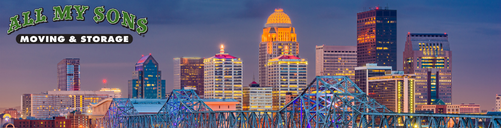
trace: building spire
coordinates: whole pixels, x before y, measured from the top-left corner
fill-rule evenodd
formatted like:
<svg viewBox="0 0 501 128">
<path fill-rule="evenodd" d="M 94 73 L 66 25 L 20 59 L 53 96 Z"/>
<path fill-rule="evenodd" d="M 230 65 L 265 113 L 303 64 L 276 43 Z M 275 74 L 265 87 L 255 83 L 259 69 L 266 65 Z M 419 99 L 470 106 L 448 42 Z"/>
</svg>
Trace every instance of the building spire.
<svg viewBox="0 0 501 128">
<path fill-rule="evenodd" d="M 224 45 L 221 45 L 220 48 L 220 53 L 223 54 L 224 54 Z"/>
<path fill-rule="evenodd" d="M 289 54 L 289 50 L 288 45 L 285 45 L 284 48 L 284 55 L 288 55 Z"/>
</svg>

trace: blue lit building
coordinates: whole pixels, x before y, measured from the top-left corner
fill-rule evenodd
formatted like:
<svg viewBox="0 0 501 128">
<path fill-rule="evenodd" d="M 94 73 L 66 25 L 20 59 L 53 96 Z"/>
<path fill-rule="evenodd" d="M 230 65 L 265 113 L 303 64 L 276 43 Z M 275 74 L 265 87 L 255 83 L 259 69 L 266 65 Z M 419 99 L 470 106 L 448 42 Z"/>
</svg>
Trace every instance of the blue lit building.
<svg viewBox="0 0 501 128">
<path fill-rule="evenodd" d="M 78 58 L 66 58 L 62 60 L 57 64 L 58 91 L 79 91 L 80 89 L 80 59 Z"/>
<path fill-rule="evenodd" d="M 165 88 L 165 80 L 161 80 L 161 71 L 159 70 L 158 63 L 151 55 L 146 56 L 142 56 L 135 66 L 135 70 L 133 73 L 133 79 L 128 81 L 128 98 L 151 99 L 163 99 L 166 97 Z"/>
<path fill-rule="evenodd" d="M 391 66 L 393 70 L 397 70 L 397 10 L 390 10 L 387 8 L 381 8 L 377 7 L 367 11 L 357 13 L 357 66 L 364 66 L 368 63 L 375 63 L 379 66 Z"/>
</svg>

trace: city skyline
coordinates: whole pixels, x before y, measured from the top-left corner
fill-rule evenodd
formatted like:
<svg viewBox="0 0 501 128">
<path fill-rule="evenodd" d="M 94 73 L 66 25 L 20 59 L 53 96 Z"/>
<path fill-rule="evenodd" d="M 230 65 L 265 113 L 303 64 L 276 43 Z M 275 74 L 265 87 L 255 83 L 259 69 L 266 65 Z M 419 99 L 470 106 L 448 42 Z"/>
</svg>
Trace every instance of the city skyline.
<svg viewBox="0 0 501 128">
<path fill-rule="evenodd" d="M 330 11 L 338 11 L 325 14 L 330 8 L 325 7 L 307 11 L 298 7 L 300 3 L 269 6 L 259 10 L 253 10 L 254 2 L 241 5 L 256 13 L 249 12 L 245 13 L 244 18 L 231 16 L 227 21 L 209 21 L 216 20 L 211 18 L 203 23 L 198 23 L 192 19 L 192 23 L 163 23 L 165 19 L 154 19 L 157 14 L 147 15 L 152 18 L 152 23 L 149 33 L 142 37 L 137 36 L 131 45 L 19 45 L 13 39 L 13 35 L 4 35 L 0 36 L 4 41 L 0 46 L 1 54 L 10 56 L 1 56 L 1 60 L 14 60 L 9 62 L 1 61 L 2 70 L 7 74 L 2 74 L 0 80 L 3 82 L 0 87 L 17 91 L 1 92 L 3 97 L 13 95 L 13 100 L 3 99 L 1 107 L 13 107 L 19 105 L 19 96 L 23 93 L 33 93 L 52 90 L 57 84 L 55 79 L 54 66 L 61 58 L 74 57 L 81 58 L 81 90 L 96 90 L 102 87 L 101 80 L 107 78 L 110 87 L 118 87 L 122 90 L 126 90 L 127 85 L 126 80 L 130 79 L 130 69 L 137 59 L 138 55 L 151 53 L 158 55 L 157 59 L 169 89 L 172 84 L 172 58 L 180 56 L 195 56 L 208 57 L 219 44 L 224 44 L 229 47 L 227 51 L 246 60 L 244 84 L 252 81 L 252 75 L 257 73 L 257 45 L 262 26 L 266 21 L 267 16 L 271 14 L 274 8 L 283 8 L 286 13 L 291 16 L 291 22 L 297 30 L 298 37 L 301 47 L 301 57 L 310 60 L 309 68 L 314 69 L 314 45 L 345 45 L 352 46 L 356 45 L 356 23 L 356 13 L 363 11 L 363 7 L 373 7 L 379 4 L 390 3 L 390 8 L 398 10 L 399 20 L 397 38 L 397 70 L 402 70 L 402 54 L 405 41 L 405 33 L 410 32 L 422 33 L 427 32 L 446 32 L 451 35 L 450 41 L 455 52 L 454 80 L 453 98 L 454 104 L 475 102 L 482 105 L 482 109 L 490 110 L 494 106 L 492 97 L 497 93 L 500 88 L 495 81 L 500 70 L 494 65 L 499 62 L 500 56 L 492 53 L 499 44 L 491 43 L 497 41 L 501 32 L 497 28 L 501 27 L 500 23 L 495 23 L 498 17 L 491 19 L 485 18 L 479 22 L 473 18 L 483 18 L 474 15 L 472 19 L 459 20 L 466 17 L 456 16 L 465 13 L 457 4 L 443 8 L 414 5 L 425 9 L 409 9 L 401 2 L 373 2 L 353 5 L 354 9 L 338 6 Z M 103 33 L 122 33 L 129 32 L 118 26 L 88 24 L 92 21 L 79 22 L 75 21 L 70 21 L 55 24 L 63 24 L 55 28 L 54 23 L 44 24 L 37 27 L 20 30 L 19 33 L 42 33 L 49 29 L 53 29 L 59 33 L 72 33 L 75 28 L 82 29 L 86 32 L 100 32 L 96 29 L 109 28 Z M 489 15 L 494 16 L 499 9 L 487 8 L 473 8 L 465 14 L 474 14 L 480 10 L 490 10 Z M 441 12 L 429 15 L 419 11 L 442 10 L 454 11 L 452 12 Z M 307 20 L 308 14 L 316 12 L 332 17 L 327 17 L 317 14 L 308 17 L 316 17 L 316 21 Z M 0 16 L 5 19 L 14 14 L 1 12 Z M 310 70 L 308 82 L 314 77 L 314 70 Z M 473 96 L 457 96 L 460 94 L 473 93 L 478 94 Z M 117 8 L 128 8 L 124 5 L 108 5 Z M 71 22 L 79 25 L 75 27 L 64 26 Z M 332 21 L 344 23 L 345 25 L 331 25 Z M 427 17 L 436 17 L 439 21 L 423 19 Z M 447 14 L 454 14 L 456 18 L 447 19 Z M 29 81 L 19 81 L 21 76 L 32 80 Z M 194 35 L 199 35 L 202 39 L 189 39 Z M 491 60 L 495 62 L 483 63 L 477 63 Z M 30 7 L 24 7 L 20 10 L 30 9 Z M 191 30 L 203 30 L 195 33 Z M 173 42 L 179 42 L 172 48 Z M 19 57 L 28 59 L 15 60 Z M 189 51 L 183 51 L 190 48 L 194 49 Z M 68 49 L 78 46 L 81 48 Z M 178 36 L 188 34 L 192 36 Z M 144 44 L 145 48 L 138 48 Z M 42 6 L 49 7 L 53 4 Z M 488 5 L 486 2 L 480 5 Z M 479 25 L 473 27 L 468 25 Z M 137 50 L 131 52 L 132 48 Z M 194 44 L 199 45 L 193 48 Z M 347 13 L 341 15 L 343 11 Z M 187 14 L 193 16 L 197 14 Z M 487 25 L 482 25 L 487 21 Z M 63 49 L 58 51 L 53 49 Z M 90 48 L 94 52 L 89 52 Z M 354 3 L 345 3 L 351 5 Z M 235 26 L 238 30 L 234 30 Z"/>
</svg>

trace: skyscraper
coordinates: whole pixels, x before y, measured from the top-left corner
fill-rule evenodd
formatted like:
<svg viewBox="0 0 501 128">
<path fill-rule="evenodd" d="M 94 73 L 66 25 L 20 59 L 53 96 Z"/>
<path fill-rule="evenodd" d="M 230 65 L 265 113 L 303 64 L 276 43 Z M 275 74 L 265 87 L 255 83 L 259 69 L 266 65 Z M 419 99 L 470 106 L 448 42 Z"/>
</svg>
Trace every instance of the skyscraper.
<svg viewBox="0 0 501 128">
<path fill-rule="evenodd" d="M 283 55 L 274 58 L 269 60 L 267 65 L 268 73 L 268 77 L 267 83 L 274 88 L 272 92 L 273 96 L 273 110 L 277 110 L 281 108 L 286 104 L 285 100 L 286 98 L 285 94 L 287 93 L 298 94 L 302 92 L 306 88 L 307 84 L 307 61 L 293 55 L 288 54 L 288 46 L 285 46 Z"/>
<path fill-rule="evenodd" d="M 501 111 L 501 95 L 500 94 L 496 94 L 496 98 L 494 99 L 496 99 L 495 106 L 495 111 Z"/>
<path fill-rule="evenodd" d="M 397 19 L 397 10 L 380 9 L 377 7 L 368 11 L 357 13 L 357 66 L 365 66 L 366 63 L 375 63 L 379 66 L 391 66 L 392 70 L 396 70 L 397 64 L 397 27 L 396 23 Z"/>
<path fill-rule="evenodd" d="M 180 58 L 174 58 L 174 89 L 179 89 L 187 87 L 187 88 L 191 88 L 195 89 L 195 91 L 200 98 L 204 98 L 204 66 L 203 62 L 204 58 L 196 57 L 182 57 Z"/>
<path fill-rule="evenodd" d="M 403 74 L 403 71 L 398 71 L 388 75 L 380 76 L 374 76 L 368 78 L 368 96 L 374 99 L 379 103 L 386 106 L 386 107 L 394 112 L 401 113 L 413 113 L 415 105 L 414 104 L 415 96 L 414 98 L 415 74 Z"/>
<path fill-rule="evenodd" d="M 161 80 L 161 72 L 158 67 L 159 65 L 155 59 L 150 54 L 146 56 L 143 55 L 135 65 L 135 70 L 133 73 L 133 79 L 128 81 L 128 98 L 157 99 L 162 99 L 166 97 L 165 86 L 165 80 Z"/>
<path fill-rule="evenodd" d="M 243 89 L 242 85 L 243 81 L 243 67 L 241 59 L 228 54 L 224 52 L 224 47 L 225 46 L 221 45 L 220 53 L 219 53 L 214 56 L 204 59 L 204 95 L 205 99 L 235 99 L 240 103 L 236 105 L 236 110 L 242 110 Z"/>
<path fill-rule="evenodd" d="M 430 34 L 408 33 L 404 51 L 403 54 L 403 61 L 404 72 L 407 74 L 416 74 L 416 104 L 431 104 L 436 101 L 441 100 L 449 106 L 452 102 L 452 58 L 452 53 L 449 45 L 447 33 L 441 34 Z"/>
<path fill-rule="evenodd" d="M 267 65 L 269 60 L 279 56 L 283 54 L 284 50 L 283 51 L 284 46 L 288 46 L 291 49 L 290 54 L 294 56 L 299 57 L 299 44 L 298 44 L 294 27 L 292 27 L 291 21 L 288 15 L 283 12 L 283 9 L 275 9 L 275 12 L 270 15 L 263 29 L 262 40 L 259 45 L 259 82 L 260 86 L 264 87 L 268 87 L 272 86 L 267 83 L 268 72 Z"/>
<path fill-rule="evenodd" d="M 355 73 L 354 68 L 357 67 L 357 55 L 356 50 L 357 50 L 356 46 L 334 46 L 323 45 L 319 46 L 316 46 L 316 76 L 349 76 L 352 81 L 355 77 Z"/>
<path fill-rule="evenodd" d="M 58 90 L 61 91 L 79 91 L 80 89 L 80 59 L 78 58 L 66 58 L 62 60 L 57 64 L 58 82 Z"/>
<path fill-rule="evenodd" d="M 373 63 L 369 63 L 364 66 L 359 67 L 355 67 L 355 81 L 354 81 L 361 90 L 368 94 L 369 90 L 368 85 L 369 85 L 368 80 L 369 77 L 380 76 L 384 76 L 392 73 L 392 67 L 388 66 L 378 66 L 377 64 Z"/>
<path fill-rule="evenodd" d="M 272 110 L 272 101 L 273 103 L 272 96 L 272 87 L 249 87 L 249 105 L 248 107 L 250 111 L 269 111 Z M 261 112 L 262 115 L 263 112 Z"/>
</svg>

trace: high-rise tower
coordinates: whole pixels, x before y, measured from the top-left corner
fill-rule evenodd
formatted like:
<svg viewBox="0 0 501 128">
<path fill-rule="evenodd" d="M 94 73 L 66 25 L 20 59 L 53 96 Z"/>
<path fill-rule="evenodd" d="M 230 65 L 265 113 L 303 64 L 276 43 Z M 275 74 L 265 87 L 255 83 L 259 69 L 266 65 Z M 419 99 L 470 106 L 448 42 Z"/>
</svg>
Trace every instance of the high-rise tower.
<svg viewBox="0 0 501 128">
<path fill-rule="evenodd" d="M 445 104 L 450 105 L 452 102 L 452 58 L 452 53 L 449 45 L 447 33 L 441 34 L 436 33 L 434 34 L 412 33 L 408 33 L 403 54 L 403 61 L 404 72 L 407 74 L 416 74 L 416 86 L 415 90 L 416 102 L 417 105 L 432 104 L 441 99 Z"/>
<path fill-rule="evenodd" d="M 396 40 L 397 32 L 397 27 L 396 23 L 397 19 L 397 10 L 380 9 L 377 6 L 376 8 L 368 11 L 357 13 L 357 66 L 364 66 L 368 63 L 375 63 L 379 66 L 391 66 L 392 70 L 396 70 L 397 64 L 397 44 Z"/>
<path fill-rule="evenodd" d="M 58 90 L 61 91 L 79 91 L 80 89 L 80 59 L 78 58 L 66 58 L 62 60 L 57 64 L 58 82 Z"/>
<path fill-rule="evenodd" d="M 174 58 L 174 89 L 179 89 L 183 88 L 188 89 L 194 89 L 197 94 L 200 98 L 203 98 L 204 94 L 204 66 L 203 62 L 204 58 L 198 57 L 182 57 L 180 58 Z"/>
<path fill-rule="evenodd" d="M 275 12 L 270 15 L 265 26 L 263 30 L 262 40 L 259 45 L 259 82 L 260 86 L 265 87 L 270 87 L 267 80 L 268 74 L 268 67 L 267 69 L 268 60 L 272 59 L 281 55 L 284 53 L 284 46 L 288 46 L 290 50 L 289 54 L 294 56 L 299 57 L 299 44 L 298 44 L 294 27 L 292 27 L 291 21 L 288 15 L 283 12 L 283 9 L 275 9 Z"/>
<path fill-rule="evenodd" d="M 272 95 L 273 97 L 273 110 L 278 110 L 287 104 L 286 101 L 286 94 L 289 93 L 299 95 L 307 86 L 307 66 L 308 62 L 304 59 L 302 59 L 293 55 L 288 54 L 289 52 L 288 46 L 284 46 L 284 51 L 286 51 L 282 55 L 269 60 L 267 64 L 268 72 L 269 76 L 267 78 L 267 83 L 273 87 Z"/>
<path fill-rule="evenodd" d="M 323 45 L 319 46 L 316 46 L 316 67 L 315 71 L 317 76 L 348 76 L 351 80 L 355 80 L 355 72 L 354 68 L 357 67 L 357 59 L 356 46 L 338 46 Z"/>
<path fill-rule="evenodd" d="M 243 82 L 243 65 L 241 59 L 228 54 L 224 52 L 224 47 L 225 46 L 221 45 L 220 53 L 219 53 L 214 56 L 204 59 L 204 99 L 233 99 L 238 100 L 239 103 L 235 106 L 237 110 L 242 110 L 243 90 L 242 84 Z"/>
<path fill-rule="evenodd" d="M 161 72 L 159 69 L 157 61 L 153 58 L 151 54 L 141 57 L 135 66 L 135 70 L 133 73 L 133 79 L 128 81 L 128 92 L 129 90 L 128 97 L 131 98 L 154 99 L 164 99 L 166 96 L 165 84 L 165 80 L 161 80 Z"/>
</svg>

